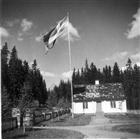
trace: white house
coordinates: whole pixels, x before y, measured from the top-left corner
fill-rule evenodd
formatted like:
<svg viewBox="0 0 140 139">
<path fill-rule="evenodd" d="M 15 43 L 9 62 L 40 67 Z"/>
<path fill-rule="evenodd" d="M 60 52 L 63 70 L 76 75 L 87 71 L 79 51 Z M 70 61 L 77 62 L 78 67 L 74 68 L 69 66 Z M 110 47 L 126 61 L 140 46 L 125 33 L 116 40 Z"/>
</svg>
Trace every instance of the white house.
<svg viewBox="0 0 140 139">
<path fill-rule="evenodd" d="M 86 113 L 95 113 L 93 114 L 102 113 L 114 113 L 118 112 L 123 113 L 127 112 L 126 103 L 126 98 L 124 94 L 123 88 L 121 83 L 112 83 L 100 84 L 97 81 L 95 85 L 79 85 L 75 86 L 74 91 L 74 97 L 73 106 L 74 112 L 75 114 Z"/>
</svg>

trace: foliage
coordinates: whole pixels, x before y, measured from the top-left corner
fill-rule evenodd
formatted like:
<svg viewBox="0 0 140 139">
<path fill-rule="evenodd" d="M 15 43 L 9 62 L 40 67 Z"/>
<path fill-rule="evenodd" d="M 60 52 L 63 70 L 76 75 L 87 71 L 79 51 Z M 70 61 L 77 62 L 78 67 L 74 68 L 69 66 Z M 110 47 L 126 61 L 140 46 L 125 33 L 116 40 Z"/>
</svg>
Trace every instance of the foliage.
<svg viewBox="0 0 140 139">
<path fill-rule="evenodd" d="M 126 70 L 123 71 L 119 69 L 117 62 L 114 63 L 113 69 L 110 68 L 112 67 L 105 65 L 107 66 L 103 67 L 102 72 L 99 68 L 98 70 L 92 61 L 89 67 L 88 64 L 88 60 L 86 59 L 84 68 L 82 67 L 80 72 L 74 68 L 72 77 L 73 85 L 80 85 L 91 84 L 95 84 L 95 80 L 99 80 L 100 82 L 100 84 L 109 83 L 122 83 L 124 89 L 125 95 L 127 98 L 127 108 L 130 109 L 140 109 L 140 103 L 139 105 L 140 99 L 140 78 L 140 67 L 139 67 L 135 64 L 133 68 L 132 65 L 131 59 L 128 59 L 126 66 Z M 76 90 L 74 87 L 74 94 Z"/>
<path fill-rule="evenodd" d="M 3 87 L 2 90 L 2 99 L 1 97 L 2 101 L 2 118 L 11 117 L 11 104 L 9 100 L 9 94 L 8 96 L 7 91 L 5 87 Z"/>
<path fill-rule="evenodd" d="M 37 62 L 35 59 L 32 66 L 32 68 L 30 68 L 28 62 L 26 61 L 22 61 L 18 56 L 18 52 L 15 45 L 14 47 L 13 47 L 11 52 L 9 52 L 7 43 L 4 43 L 6 44 L 2 47 L 1 54 L 1 62 L 2 68 L 1 72 L 2 76 L 2 99 L 4 107 L 2 107 L 2 111 L 5 112 L 6 106 L 8 109 L 9 105 L 8 105 L 10 102 L 10 106 L 13 107 L 19 107 L 23 110 L 33 104 L 32 102 L 34 101 L 38 101 L 39 103 L 39 105 L 44 104 L 48 97 L 47 93 L 46 84 L 41 74 L 39 69 L 37 67 Z M 7 106 L 6 104 L 5 102 L 7 102 Z"/>
<path fill-rule="evenodd" d="M 65 108 L 63 109 L 70 108 L 71 107 L 71 103 L 66 99 L 65 100 L 63 96 L 61 99 L 59 99 L 57 106 L 59 108 Z"/>
<path fill-rule="evenodd" d="M 44 80 L 38 67 L 37 68 L 37 63 L 36 58 L 33 63 L 30 69 L 29 65 L 27 61 L 22 61 L 18 56 L 18 52 L 15 45 L 10 53 L 8 49 L 8 45 L 6 42 L 1 51 L 1 59 L 2 87 L 2 91 L 4 99 L 10 103 L 10 106 L 15 107 L 19 106 L 22 110 L 23 109 L 35 104 L 32 103 L 35 101 L 39 103 L 39 106 L 47 104 L 47 107 L 69 107 L 71 103 L 71 84 L 70 80 L 66 81 L 61 80 L 58 86 L 56 86 L 51 90 L 47 91 L 46 86 L 45 80 Z M 140 109 L 139 101 L 140 95 L 139 97 L 140 87 L 140 68 L 136 65 L 132 68 L 132 62 L 129 58 L 126 65 L 127 68 L 124 71 L 120 70 L 117 62 L 115 62 L 113 67 L 106 65 L 102 70 L 97 68 L 93 62 L 89 64 L 86 58 L 84 67 L 77 69 L 74 67 L 73 71 L 72 80 L 72 86 L 77 85 L 81 85 L 94 84 L 95 80 L 99 80 L 100 84 L 107 83 L 122 83 L 123 85 L 124 91 L 127 98 L 127 109 Z M 8 103 L 4 106 L 8 108 Z"/>
</svg>

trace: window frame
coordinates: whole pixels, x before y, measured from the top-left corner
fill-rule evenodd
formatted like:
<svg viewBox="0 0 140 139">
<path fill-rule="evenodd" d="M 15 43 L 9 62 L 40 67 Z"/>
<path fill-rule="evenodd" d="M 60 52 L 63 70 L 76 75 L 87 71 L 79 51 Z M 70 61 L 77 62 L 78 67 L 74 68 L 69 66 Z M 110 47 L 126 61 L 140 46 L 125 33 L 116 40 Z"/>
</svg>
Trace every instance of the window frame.
<svg viewBox="0 0 140 139">
<path fill-rule="evenodd" d="M 111 108 L 116 108 L 116 101 L 110 101 L 110 104 Z"/>
<path fill-rule="evenodd" d="M 88 102 L 83 102 L 83 109 L 88 109 Z"/>
</svg>

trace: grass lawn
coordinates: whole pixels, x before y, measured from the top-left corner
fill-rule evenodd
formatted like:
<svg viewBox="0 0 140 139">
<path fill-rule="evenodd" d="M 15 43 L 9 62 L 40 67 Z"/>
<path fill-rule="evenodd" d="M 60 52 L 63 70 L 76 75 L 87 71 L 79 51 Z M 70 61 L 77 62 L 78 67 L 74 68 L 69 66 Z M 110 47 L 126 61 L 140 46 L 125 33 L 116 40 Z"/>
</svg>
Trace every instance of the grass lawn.
<svg viewBox="0 0 140 139">
<path fill-rule="evenodd" d="M 64 115 L 59 118 L 59 121 L 57 116 L 57 118 L 56 118 L 52 121 L 45 121 L 38 124 L 38 126 L 42 125 L 47 126 L 81 126 L 88 125 L 90 123 L 91 117 L 94 115 L 92 114 L 86 114 L 74 115 L 74 119 L 73 120 L 71 114 L 66 115 L 68 116 Z"/>
<path fill-rule="evenodd" d="M 115 131 L 127 132 L 132 133 L 140 134 L 140 125 L 138 124 L 132 124 L 128 125 L 118 125 L 113 127 L 112 130 Z"/>
<path fill-rule="evenodd" d="M 53 138 L 61 139 L 59 138 L 67 139 L 74 138 L 79 139 L 83 139 L 85 136 L 79 132 L 72 131 L 68 130 L 50 129 L 29 129 L 31 130 L 27 129 L 25 134 L 23 134 L 23 130 L 21 129 L 13 129 L 15 130 L 8 131 L 2 134 L 2 139 L 55 139 Z"/>
<path fill-rule="evenodd" d="M 111 119 L 111 122 L 115 123 L 116 122 L 136 122 L 137 123 L 138 122 L 139 124 L 140 120 L 140 115 L 136 114 L 123 114 L 125 115 L 121 114 L 105 114 L 105 117 Z"/>
<path fill-rule="evenodd" d="M 67 139 L 74 138 L 79 139 L 83 139 L 85 137 L 82 133 L 74 131 L 67 130 L 53 129 L 27 129 L 26 127 L 26 132 L 24 135 L 22 129 L 16 129 L 7 131 L 2 134 L 2 139 L 32 139 L 36 138 L 41 139 L 62 138 Z M 54 121 L 45 121 L 37 124 L 37 126 L 43 125 L 50 126 L 79 126 L 88 125 L 90 123 L 91 117 L 94 115 L 90 114 L 85 114 L 87 115 L 82 114 L 78 115 L 74 115 L 74 119 L 73 120 L 71 114 L 61 116 L 58 122 L 58 117 L 54 119 L 52 120 Z"/>
</svg>

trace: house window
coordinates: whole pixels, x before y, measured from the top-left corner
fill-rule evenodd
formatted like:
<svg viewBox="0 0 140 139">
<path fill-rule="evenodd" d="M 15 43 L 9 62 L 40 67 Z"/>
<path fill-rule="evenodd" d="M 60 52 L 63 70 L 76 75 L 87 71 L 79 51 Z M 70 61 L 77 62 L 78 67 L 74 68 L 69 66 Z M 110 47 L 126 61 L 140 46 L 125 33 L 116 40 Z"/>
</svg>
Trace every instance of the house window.
<svg viewBox="0 0 140 139">
<path fill-rule="evenodd" d="M 116 108 L 116 102 L 115 101 L 111 101 L 110 104 L 111 104 L 111 108 Z"/>
<path fill-rule="evenodd" d="M 88 102 L 83 102 L 83 109 L 88 109 Z"/>
</svg>

